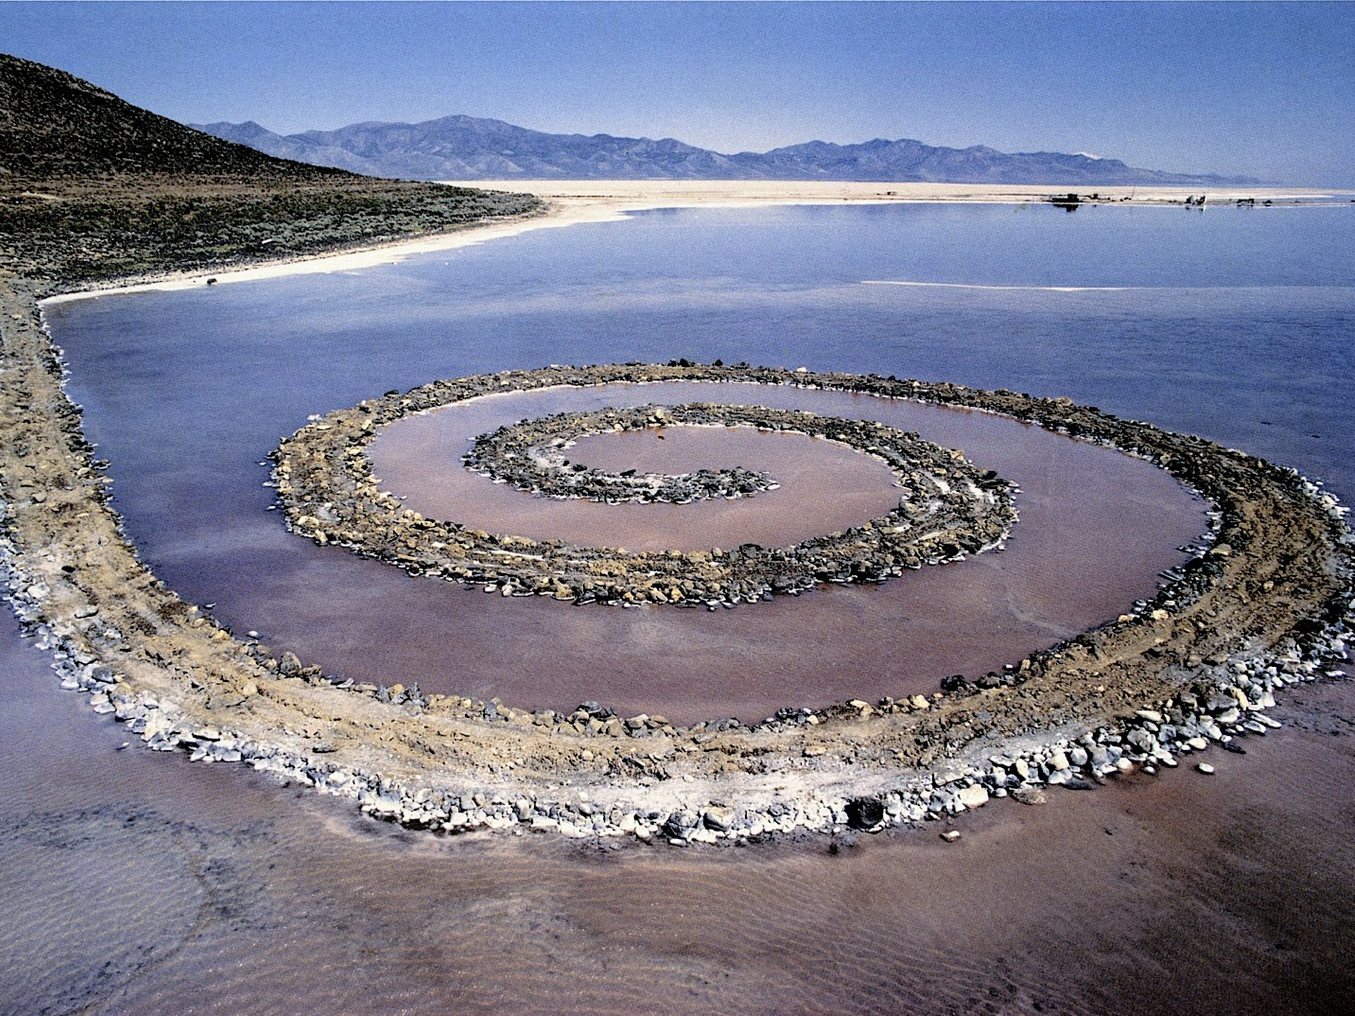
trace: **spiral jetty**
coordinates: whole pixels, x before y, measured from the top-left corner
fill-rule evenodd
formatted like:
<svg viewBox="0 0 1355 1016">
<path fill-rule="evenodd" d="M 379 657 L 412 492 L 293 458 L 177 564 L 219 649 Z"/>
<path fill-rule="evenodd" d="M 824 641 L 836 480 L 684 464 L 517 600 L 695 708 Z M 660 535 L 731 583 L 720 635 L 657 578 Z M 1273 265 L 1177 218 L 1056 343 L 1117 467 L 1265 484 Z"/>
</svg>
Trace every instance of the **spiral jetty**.
<svg viewBox="0 0 1355 1016">
<path fill-rule="evenodd" d="M 236 762 L 354 800 L 366 813 L 444 833 L 479 828 L 691 842 L 748 842 L 786 834 L 922 822 L 972 808 L 1000 795 L 1035 801 L 1046 785 L 1084 786 L 1120 770 L 1174 765 L 1183 753 L 1211 751 L 1276 725 L 1266 714 L 1283 686 L 1335 673 L 1352 619 L 1352 538 L 1337 500 L 1294 471 L 1196 437 L 1175 434 L 1059 399 L 896 378 L 687 363 L 549 368 L 440 382 L 379 401 L 406 413 L 444 403 L 451 388 L 465 397 L 517 388 L 683 380 L 746 382 L 848 391 L 998 413 L 1151 460 L 1200 493 L 1211 504 L 1212 537 L 1155 596 L 1114 620 L 986 676 L 950 679 L 931 697 L 846 702 L 814 710 L 789 706 L 759 724 L 720 719 L 679 727 L 651 714 L 623 718 L 596 702 L 564 714 L 391 686 L 336 682 L 293 656 L 238 637 L 165 588 L 138 559 L 106 499 L 105 481 L 80 430 L 79 412 L 62 391 L 63 372 L 26 281 L 0 278 L 0 525 L 0 554 L 10 602 L 29 633 L 51 653 L 63 686 L 87 694 L 95 710 L 114 713 L 152 749 L 186 751 L 193 759 Z"/>
</svg>

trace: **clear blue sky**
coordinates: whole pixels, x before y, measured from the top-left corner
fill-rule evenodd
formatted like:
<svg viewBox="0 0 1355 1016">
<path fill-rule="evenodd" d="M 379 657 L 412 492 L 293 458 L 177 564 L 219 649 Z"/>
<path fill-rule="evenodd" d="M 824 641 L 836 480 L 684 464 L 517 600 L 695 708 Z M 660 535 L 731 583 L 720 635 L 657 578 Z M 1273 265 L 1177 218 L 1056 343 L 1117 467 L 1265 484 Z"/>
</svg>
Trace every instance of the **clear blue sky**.
<svg viewBox="0 0 1355 1016">
<path fill-rule="evenodd" d="M 758 150 L 815 139 L 842 142 L 908 137 L 957 148 L 981 143 L 1006 151 L 1086 151 L 1145 167 L 1190 172 L 1245 173 L 1281 183 L 1355 187 L 1355 3 L 1287 4 L 636 3 L 0 3 L 0 50 L 60 67 L 166 116 L 190 122 L 255 120 L 282 133 L 369 120 L 417 121 L 457 113 L 496 118 L 540 130 L 675 138 L 721 151 Z"/>
</svg>

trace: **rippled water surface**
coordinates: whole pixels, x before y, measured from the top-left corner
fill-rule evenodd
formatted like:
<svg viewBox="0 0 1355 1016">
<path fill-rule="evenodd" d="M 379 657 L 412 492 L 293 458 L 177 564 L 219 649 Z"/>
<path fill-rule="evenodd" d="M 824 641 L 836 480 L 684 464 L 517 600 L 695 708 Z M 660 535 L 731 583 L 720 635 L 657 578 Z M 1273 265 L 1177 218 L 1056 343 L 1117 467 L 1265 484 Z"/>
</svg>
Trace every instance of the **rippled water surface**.
<svg viewBox="0 0 1355 1016">
<path fill-rule="evenodd" d="M 1175 209 L 896 206 L 651 212 L 613 223 L 549 230 L 366 272 L 84 301 L 51 308 L 89 434 L 112 464 L 115 501 L 150 565 L 186 597 L 332 668 L 401 678 L 415 665 L 471 693 L 556 703 L 606 675 L 618 704 L 668 696 L 677 712 L 723 701 L 753 712 L 792 693 L 812 702 L 908 687 L 953 669 L 975 672 L 1114 613 L 1144 591 L 1199 526 L 1198 504 L 1146 463 L 972 414 L 889 406 L 1022 485 L 1022 519 L 1007 550 L 870 589 L 836 589 L 730 611 L 618 611 L 494 597 L 409 577 L 287 535 L 270 505 L 261 458 L 309 415 L 435 378 L 560 362 L 713 359 L 914 376 L 1068 397 L 1287 462 L 1355 496 L 1350 412 L 1355 263 L 1351 208 Z M 1155 783 L 1059 796 L 1044 810 L 994 806 L 968 818 L 959 844 L 943 844 L 928 830 L 845 843 L 702 852 L 633 848 L 610 854 L 539 838 L 481 837 L 450 841 L 375 825 L 332 803 L 238 770 L 117 749 L 125 732 L 63 692 L 8 623 L 0 634 L 0 801 L 0 1012 L 340 1011 L 1148 1012 L 1169 996 L 1194 1012 L 1337 1012 L 1354 989 L 1348 890 L 1355 879 L 1351 692 L 1340 686 L 1302 693 L 1288 729 L 1220 761 L 1214 781 L 1181 770 Z M 883 281 L 1017 288 L 879 285 Z"/>
</svg>

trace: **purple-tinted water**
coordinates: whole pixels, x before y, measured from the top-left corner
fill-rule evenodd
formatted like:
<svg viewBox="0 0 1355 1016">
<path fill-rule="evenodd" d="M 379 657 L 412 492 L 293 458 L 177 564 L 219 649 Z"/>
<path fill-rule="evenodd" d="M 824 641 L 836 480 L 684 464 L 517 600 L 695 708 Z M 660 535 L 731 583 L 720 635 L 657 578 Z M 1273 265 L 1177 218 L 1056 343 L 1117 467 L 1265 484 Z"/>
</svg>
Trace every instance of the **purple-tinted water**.
<svg viewBox="0 0 1355 1016">
<path fill-rule="evenodd" d="M 1142 1013 L 1167 1006 L 1205 1013 L 1342 1012 L 1355 987 L 1351 912 L 1355 694 L 1342 684 L 1300 693 L 1283 729 L 1219 759 L 1213 778 L 1182 770 L 1029 809 L 995 804 L 967 817 L 959 843 L 943 844 L 930 828 L 827 849 L 826 842 L 720 852 L 630 849 L 608 855 L 543 838 L 439 839 L 369 823 L 340 803 L 277 787 L 239 767 L 206 767 L 119 746 L 126 732 L 64 692 L 5 621 L 0 647 L 0 1012 L 874 1012 Z M 398 645 L 444 631 L 432 606 L 406 617 L 381 613 L 397 584 L 441 605 L 490 599 L 317 549 L 281 532 L 258 460 L 308 415 L 437 377 L 557 362 L 720 358 L 947 379 L 1069 397 L 1289 462 L 1355 495 L 1349 403 L 1355 318 L 1350 209 L 1079 210 L 949 207 L 656 213 L 602 226 L 546 231 L 384 270 L 65 305 L 51 314 L 91 436 L 111 460 L 116 501 L 150 563 L 186 596 L 240 613 L 236 628 L 257 624 L 260 603 L 295 611 L 295 630 L 324 630 L 332 606 L 312 592 L 326 583 L 383 619 L 351 637 L 331 628 L 336 658 L 368 640 Z M 1038 474 L 1079 475 L 1094 495 L 1100 472 L 1078 456 L 1113 454 L 1052 439 L 1021 471 L 1023 517 L 1009 550 L 958 566 L 991 572 L 995 598 L 1005 595 L 1009 563 L 1036 533 Z M 895 582 L 873 590 L 838 589 L 756 609 L 788 610 L 822 642 L 887 641 L 863 607 L 907 587 Z M 565 608 L 570 624 L 626 625 L 632 639 L 594 642 L 598 660 L 660 661 L 673 646 L 634 621 L 663 614 Z M 792 660 L 803 644 L 729 640 L 755 613 L 676 611 L 712 634 L 711 657 L 745 651 L 751 671 Z M 1151 467 L 1129 461 L 1133 474 L 1101 491 L 1084 531 L 1133 530 Z M 550 664 L 560 605 L 515 599 L 522 652 L 507 669 Z M 864 287 L 867 278 L 1009 285 L 1136 285 L 1142 290 L 1072 293 Z M 1087 578 L 1113 611 L 1124 596 L 1115 561 Z M 1074 556 L 1052 530 L 1039 553 Z M 974 440 L 946 434 L 987 466 Z M 500 614 L 467 606 L 459 620 Z"/>
<path fill-rule="evenodd" d="M 544 540 L 558 539 L 576 546 L 624 548 L 631 551 L 700 550 L 751 543 L 782 547 L 878 518 L 898 506 L 901 493 L 887 464 L 841 443 L 796 433 L 761 431 L 753 427 L 671 426 L 584 436 L 566 450 L 570 461 L 614 473 L 630 469 L 668 475 L 737 467 L 769 473 L 777 488 L 734 499 L 717 498 L 689 503 L 609 503 L 534 497 L 466 469 L 460 459 L 475 437 L 492 427 L 472 404 L 460 404 L 435 413 L 401 419 L 384 430 L 369 449 L 376 480 L 399 495 L 406 506 L 428 517 L 460 521 L 468 527 Z M 494 418 L 539 412 L 541 398 L 516 400 L 510 409 L 493 396 Z M 725 389 L 725 398 L 748 397 L 743 391 Z M 719 388 L 702 397 L 719 396 Z"/>
<path fill-rule="evenodd" d="M 877 587 L 836 587 L 731 610 L 575 608 L 548 600 L 490 597 L 427 581 L 382 584 L 383 608 L 370 601 L 351 613 L 329 604 L 332 629 L 313 613 L 310 628 L 292 624 L 284 641 L 322 659 L 335 631 L 359 632 L 343 662 L 356 677 L 368 656 L 361 633 L 391 613 L 407 616 L 424 602 L 436 605 L 420 622 L 429 639 L 413 634 L 402 641 L 401 675 L 412 674 L 425 689 L 462 690 L 561 709 L 591 699 L 688 721 L 720 714 L 758 720 L 785 705 L 930 692 L 945 674 L 985 672 L 1115 615 L 1156 586 L 1159 572 L 1182 558 L 1177 548 L 1205 530 L 1202 506 L 1167 475 L 1144 462 L 993 415 L 855 395 L 760 386 L 681 384 L 546 390 L 484 399 L 406 421 L 440 467 L 438 490 L 458 499 L 456 519 L 502 531 L 595 541 L 623 531 L 622 547 L 633 537 L 623 517 L 637 508 L 535 498 L 467 471 L 455 463 L 473 436 L 522 418 L 613 404 L 721 399 L 881 420 L 966 453 L 1019 485 L 1022 517 L 1006 549 L 951 566 L 924 569 Z M 724 504 L 643 508 L 651 517 L 685 513 L 697 523 L 714 513 L 718 535 L 702 545 L 736 544 L 751 533 L 721 527 Z M 376 474 L 401 495 L 422 487 L 418 459 L 397 472 L 382 439 L 372 448 Z M 746 501 L 740 514 L 764 517 L 774 532 L 786 501 L 777 490 Z M 415 498 L 409 506 L 436 514 L 443 503 Z M 315 558 L 326 566 L 343 550 L 315 548 Z M 439 658 L 458 661 L 451 673 L 437 668 Z M 789 504 L 790 532 L 801 522 Z M 279 611 L 269 630 L 289 622 Z M 237 609 L 222 599 L 216 611 Z"/>
</svg>

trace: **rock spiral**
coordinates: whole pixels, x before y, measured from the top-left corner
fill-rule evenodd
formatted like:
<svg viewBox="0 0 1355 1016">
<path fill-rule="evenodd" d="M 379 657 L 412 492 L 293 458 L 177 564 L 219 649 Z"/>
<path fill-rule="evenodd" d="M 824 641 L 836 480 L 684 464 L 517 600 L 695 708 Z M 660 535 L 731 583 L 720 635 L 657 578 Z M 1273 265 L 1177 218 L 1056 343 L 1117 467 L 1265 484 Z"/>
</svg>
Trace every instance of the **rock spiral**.
<svg viewBox="0 0 1355 1016">
<path fill-rule="evenodd" d="M 687 425 L 747 426 L 820 435 L 881 459 L 893 470 L 902 495 L 895 509 L 862 525 L 772 549 L 749 543 L 731 550 L 630 552 L 617 548 L 588 548 L 469 528 L 454 521 L 423 518 L 377 486 L 364 450 L 380 428 L 415 408 L 423 410 L 477 395 L 480 378 L 428 385 L 429 400 L 393 395 L 315 420 L 284 442 L 274 454 L 274 479 L 290 528 L 321 543 L 334 543 L 416 573 L 464 582 L 495 584 L 507 593 L 540 594 L 574 602 L 709 604 L 750 602 L 776 594 L 802 592 L 818 582 L 877 582 L 919 567 L 958 559 L 1000 543 L 1017 519 L 1011 485 L 991 471 L 982 472 L 957 452 L 878 422 L 844 419 L 799 411 L 699 403 L 560 414 L 508 427 L 477 439 L 466 462 L 491 476 L 548 496 L 627 500 L 679 500 L 694 491 L 713 497 L 735 483 L 755 487 L 758 475 L 744 469 L 707 477 L 697 472 L 670 479 L 656 474 L 623 475 L 571 469 L 560 451 L 574 435 L 590 431 L 641 428 L 660 420 Z M 526 389 L 556 379 L 548 370 L 515 375 L 515 384 Z"/>
</svg>

